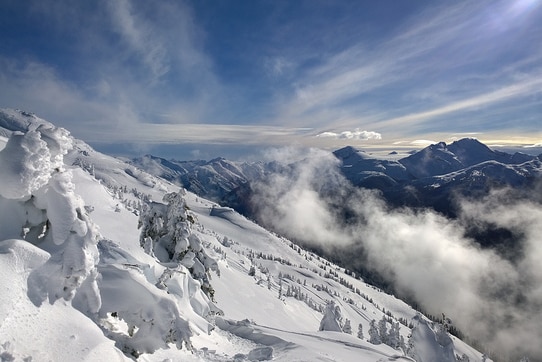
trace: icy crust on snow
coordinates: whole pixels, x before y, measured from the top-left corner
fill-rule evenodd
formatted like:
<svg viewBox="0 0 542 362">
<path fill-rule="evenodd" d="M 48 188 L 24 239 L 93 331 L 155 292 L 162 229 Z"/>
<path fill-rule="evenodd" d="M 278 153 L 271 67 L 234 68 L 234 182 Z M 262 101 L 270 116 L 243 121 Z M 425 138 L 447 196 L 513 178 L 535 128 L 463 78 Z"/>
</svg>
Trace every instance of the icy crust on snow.
<svg viewBox="0 0 542 362">
<path fill-rule="evenodd" d="M 49 122 L 44 120 L 31 113 L 19 110 L 4 108 L 0 108 L 0 128 L 5 130 L 4 136 L 9 137 L 11 134 L 11 132 L 17 131 L 25 133 L 33 126 L 38 126 L 43 124 L 49 126 L 53 125 Z"/>
</svg>

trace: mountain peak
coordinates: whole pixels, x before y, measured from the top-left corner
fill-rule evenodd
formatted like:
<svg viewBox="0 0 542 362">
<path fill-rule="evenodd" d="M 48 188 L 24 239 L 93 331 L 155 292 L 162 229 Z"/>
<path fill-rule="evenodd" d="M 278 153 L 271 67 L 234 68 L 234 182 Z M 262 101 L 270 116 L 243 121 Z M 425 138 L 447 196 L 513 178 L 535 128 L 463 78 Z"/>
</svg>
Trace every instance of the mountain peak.
<svg viewBox="0 0 542 362">
<path fill-rule="evenodd" d="M 492 150 L 487 146 L 475 138 L 464 138 L 453 142 L 453 143 L 448 146 L 448 150 L 456 156 L 465 167 L 472 166 L 479 163 L 491 160 L 502 161 L 500 154 Z"/>
<path fill-rule="evenodd" d="M 336 157 L 340 159 L 344 159 L 348 158 L 354 154 L 361 152 L 364 152 L 352 146 L 346 146 L 344 147 L 333 152 L 333 153 Z"/>
<path fill-rule="evenodd" d="M 458 140 L 457 140 L 450 144 L 448 147 L 454 148 L 458 148 L 474 150 L 479 150 L 483 149 L 486 150 L 490 150 L 489 147 L 475 138 L 463 138 Z"/>
</svg>

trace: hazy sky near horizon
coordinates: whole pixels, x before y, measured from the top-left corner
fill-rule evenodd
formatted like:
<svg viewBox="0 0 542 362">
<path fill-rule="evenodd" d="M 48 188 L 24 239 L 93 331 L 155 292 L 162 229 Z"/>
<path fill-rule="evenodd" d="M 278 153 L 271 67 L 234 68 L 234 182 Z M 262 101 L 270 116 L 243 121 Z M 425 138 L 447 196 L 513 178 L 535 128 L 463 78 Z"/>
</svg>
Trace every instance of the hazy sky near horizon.
<svg viewBox="0 0 542 362">
<path fill-rule="evenodd" d="M 140 0 L 90 1 L 31 1 L 3 0 L 0 5 L 0 107 L 21 108 L 70 130 L 72 134 L 109 153 L 128 155 L 151 153 L 183 159 L 249 153 L 255 148 L 289 145 L 335 148 L 349 143 L 359 147 L 416 147 L 431 141 L 446 141 L 472 135 L 489 144 L 542 144 L 542 0 L 419 1 L 243 0 L 147 1 Z"/>
</svg>

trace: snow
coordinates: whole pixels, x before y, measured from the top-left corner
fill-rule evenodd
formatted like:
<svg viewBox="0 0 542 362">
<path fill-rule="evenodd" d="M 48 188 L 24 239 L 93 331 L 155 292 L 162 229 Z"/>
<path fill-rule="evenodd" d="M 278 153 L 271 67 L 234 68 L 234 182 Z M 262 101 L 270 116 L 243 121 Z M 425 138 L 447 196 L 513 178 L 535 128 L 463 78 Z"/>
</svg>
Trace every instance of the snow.
<svg viewBox="0 0 542 362">
<path fill-rule="evenodd" d="M 482 361 L 482 354 L 459 340 L 438 332 L 408 304 L 346 273 L 344 269 L 303 249 L 255 224 L 234 211 L 188 193 L 165 181 L 147 174 L 117 159 L 98 153 L 85 144 L 72 138 L 69 133 L 33 116 L 4 110 L 0 115 L 0 126 L 13 128 L 0 156 L 0 289 L 0 355 L 5 360 L 104 361 L 124 360 L 155 361 L 173 360 L 194 361 L 267 360 L 282 361 L 359 361 L 412 360 L 403 350 L 357 338 L 357 326 L 361 324 L 366 336 L 371 321 L 389 317 L 393 321 L 419 321 L 413 331 L 401 323 L 399 333 L 406 341 L 412 331 L 417 357 L 425 361 L 436 356 L 453 360 L 455 354 L 468 356 L 471 361 Z M 347 318 L 353 328 L 352 334 L 340 332 Z M 151 214 L 160 217 L 154 224 L 149 221 Z M 166 251 L 159 254 L 157 245 Z"/>
<path fill-rule="evenodd" d="M 433 326 L 421 316 L 415 316 L 415 325 L 412 332 L 412 342 L 414 346 L 410 355 L 420 362 L 429 362 L 433 361 L 450 362 L 455 362 L 456 358 L 454 352 L 452 339 L 439 326 Z"/>
<path fill-rule="evenodd" d="M 47 183 L 50 176 L 51 165 L 50 162 L 50 156 L 45 141 L 41 140 L 40 133 L 33 131 L 24 134 L 17 132 L 10 138 L 5 147 L 0 153 L 0 161 L 3 166 L 3 171 L 0 175 L 0 182 L 2 185 L 0 195 L 8 199 L 12 199 L 23 198 L 29 196 L 31 192 L 36 190 Z"/>
<path fill-rule="evenodd" d="M 44 304 L 38 307 L 31 302 L 27 295 L 27 279 L 32 270 L 44 264 L 49 257 L 48 253 L 23 240 L 9 239 L 0 242 L 0 287 L 2 291 L 0 295 L 0 345 L 4 346 L 4 356 L 0 348 L 0 355 L 6 360 L 10 360 L 5 356 L 10 356 L 18 361 L 31 357 L 33 361 L 94 361 L 98 360 L 119 361 L 129 360 L 120 351 L 115 350 L 113 341 L 106 338 L 98 327 L 88 318 L 68 304 L 63 302 L 59 302 L 52 304 Z"/>
</svg>

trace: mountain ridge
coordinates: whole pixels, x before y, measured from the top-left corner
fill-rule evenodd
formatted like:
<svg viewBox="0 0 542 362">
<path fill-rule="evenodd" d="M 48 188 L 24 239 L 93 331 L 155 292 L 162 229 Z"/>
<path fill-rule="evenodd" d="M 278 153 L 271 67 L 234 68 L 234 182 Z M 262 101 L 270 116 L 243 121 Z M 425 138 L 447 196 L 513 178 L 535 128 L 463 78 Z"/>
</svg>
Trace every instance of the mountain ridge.
<svg viewBox="0 0 542 362">
<path fill-rule="evenodd" d="M 340 162 L 339 168 L 342 175 L 356 187 L 379 190 L 391 205 L 415 207 L 434 207 L 437 199 L 446 201 L 434 210 L 455 216 L 454 198 L 457 191 L 464 196 L 475 196 L 480 197 L 489 193 L 489 186 L 526 186 L 540 175 L 540 157 L 517 152 L 513 154 L 493 150 L 474 138 L 464 138 L 448 145 L 443 142 L 436 143 L 399 160 L 380 159 L 352 146 L 347 146 L 332 153 Z M 254 217 L 250 213 L 251 206 L 247 204 L 250 197 L 250 184 L 276 173 L 288 173 L 293 165 L 282 164 L 278 161 L 266 163 L 255 163 L 228 161 L 223 159 L 206 161 L 167 161 L 158 157 L 153 159 L 155 164 L 173 163 L 175 175 L 167 175 L 167 169 L 154 173 L 153 165 L 138 159 L 131 160 L 132 164 L 178 184 L 196 193 L 220 203 L 231 206 L 243 212 L 248 212 L 247 216 Z M 220 163 L 229 163 L 236 171 L 222 172 Z M 476 190 L 478 194 L 468 193 L 468 184 L 479 184 Z M 483 163 L 492 161 L 491 172 L 483 172 L 489 166 Z M 413 192 L 424 197 L 412 197 Z M 180 165 L 187 165 L 182 170 L 177 167 Z M 470 176 L 477 167 L 474 178 Z"/>
</svg>

